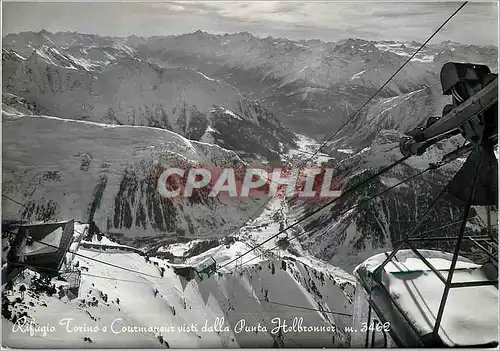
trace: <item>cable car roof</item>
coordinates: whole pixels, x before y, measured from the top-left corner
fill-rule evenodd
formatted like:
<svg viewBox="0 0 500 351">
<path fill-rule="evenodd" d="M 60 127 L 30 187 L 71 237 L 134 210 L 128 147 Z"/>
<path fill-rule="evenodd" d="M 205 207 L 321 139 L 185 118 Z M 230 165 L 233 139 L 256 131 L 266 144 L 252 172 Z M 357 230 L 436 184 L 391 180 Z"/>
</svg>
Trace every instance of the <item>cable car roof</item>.
<svg viewBox="0 0 500 351">
<path fill-rule="evenodd" d="M 370 296 L 370 303 L 379 316 L 384 317 L 393 327 L 394 339 L 398 339 L 400 345 L 411 346 L 436 346 L 435 341 L 429 345 L 425 339 L 432 333 L 444 286 L 439 277 L 411 250 L 400 250 L 385 266 L 380 275 L 374 274 L 387 257 L 385 253 L 373 256 L 358 266 L 353 273 Z M 443 346 L 460 347 L 493 344 L 498 341 L 498 310 L 492 306 L 498 306 L 498 288 L 494 285 L 466 286 L 450 289 L 446 312 L 443 316 L 438 335 Z M 453 283 L 477 284 L 495 279 L 496 275 L 490 271 L 491 267 L 478 265 L 463 257 L 459 257 L 454 274 Z M 430 250 L 419 250 L 420 254 L 446 278 L 453 255 L 445 252 Z"/>
</svg>

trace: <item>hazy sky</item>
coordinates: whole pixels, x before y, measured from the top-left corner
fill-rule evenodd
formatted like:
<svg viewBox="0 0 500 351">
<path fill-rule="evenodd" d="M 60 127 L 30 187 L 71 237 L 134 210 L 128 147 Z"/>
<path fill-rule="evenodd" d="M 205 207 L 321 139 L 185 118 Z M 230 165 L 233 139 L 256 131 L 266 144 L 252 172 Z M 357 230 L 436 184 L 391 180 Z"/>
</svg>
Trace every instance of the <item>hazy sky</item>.
<svg viewBox="0 0 500 351">
<path fill-rule="evenodd" d="M 113 36 L 125 36 L 133 34 L 144 36 L 176 34 L 193 32 L 199 29 L 214 33 L 237 32 L 246 31 L 259 36 L 287 37 L 292 39 L 313 38 L 331 41 L 352 37 L 367 39 L 412 40 L 423 42 L 462 3 L 445 1 L 437 2 L 411 1 L 397 2 L 365 1 L 359 2 L 331 1 L 327 2 L 299 1 L 268 1 L 231 1 L 135 2 L 3 2 L 3 35 L 14 32 L 46 29 L 50 31 L 74 31 Z M 498 5 L 496 1 L 484 2 L 475 1 L 468 4 L 454 17 L 434 40 L 435 42 L 449 40 L 466 43 L 489 44 L 498 45 Z"/>
</svg>

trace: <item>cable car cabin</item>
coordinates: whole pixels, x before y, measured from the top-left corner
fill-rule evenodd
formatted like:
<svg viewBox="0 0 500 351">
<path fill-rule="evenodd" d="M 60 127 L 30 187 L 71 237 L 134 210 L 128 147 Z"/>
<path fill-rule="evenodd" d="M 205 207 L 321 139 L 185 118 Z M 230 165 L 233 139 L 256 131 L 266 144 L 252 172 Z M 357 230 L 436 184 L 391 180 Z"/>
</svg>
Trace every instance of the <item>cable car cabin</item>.
<svg viewBox="0 0 500 351">
<path fill-rule="evenodd" d="M 172 267 L 175 273 L 180 276 L 184 277 L 188 281 L 199 278 L 197 279 L 201 280 L 208 278 L 212 276 L 216 273 L 216 260 L 210 257 L 193 266 L 189 265 L 183 265 L 179 264 Z"/>
<path fill-rule="evenodd" d="M 358 281 L 353 314 L 353 327 L 361 332 L 352 334 L 351 347 L 496 347 L 498 343 L 498 268 L 491 262 L 481 265 L 476 264 L 465 258 L 458 256 L 443 311 L 439 312 L 443 303 L 442 299 L 453 258 L 453 254 L 432 250 L 398 250 L 390 254 L 386 253 L 375 255 L 356 267 L 354 274 Z"/>
<path fill-rule="evenodd" d="M 213 257 L 210 257 L 210 258 L 203 261 L 195 266 L 194 268 L 200 279 L 201 280 L 208 278 L 212 276 L 216 273 L 217 269 L 216 265 L 217 263 Z"/>
<path fill-rule="evenodd" d="M 7 256 L 8 264 L 6 268 L 2 273 L 2 277 L 4 282 L 12 279 L 26 267 L 38 272 L 47 276 L 54 277 L 58 275 L 64 260 L 66 254 L 72 242 L 74 230 L 74 221 L 36 224 L 21 224 L 12 229 L 12 233 L 16 234 L 13 241 L 12 246 Z"/>
</svg>

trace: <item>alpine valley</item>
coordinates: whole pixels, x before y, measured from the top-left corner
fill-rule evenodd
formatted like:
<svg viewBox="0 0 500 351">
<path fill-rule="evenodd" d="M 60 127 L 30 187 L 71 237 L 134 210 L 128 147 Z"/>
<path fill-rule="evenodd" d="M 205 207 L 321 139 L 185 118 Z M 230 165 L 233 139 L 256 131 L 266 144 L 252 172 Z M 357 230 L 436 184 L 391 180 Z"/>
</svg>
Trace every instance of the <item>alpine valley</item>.
<svg viewBox="0 0 500 351">
<path fill-rule="evenodd" d="M 311 202 L 293 198 L 286 201 L 264 197 L 214 199 L 199 191 L 193 197 L 176 201 L 162 197 L 157 190 L 158 178 L 164 166 L 231 165 L 244 168 L 254 164 L 301 166 L 420 47 L 421 43 L 348 39 L 336 42 L 257 37 L 247 32 L 217 35 L 201 31 L 175 36 L 117 38 L 71 32 L 39 31 L 5 35 L 2 50 L 2 193 L 17 202 L 2 198 L 2 218 L 34 222 L 76 220 L 73 249 L 66 259 L 83 267 L 79 297 L 71 300 L 38 288 L 20 292 L 20 285 L 34 286 L 39 276 L 32 271 L 16 282 L 2 309 L 3 345 L 16 348 L 53 347 L 229 348 L 236 347 L 349 347 L 350 343 L 355 283 L 351 270 L 364 259 L 388 249 L 414 226 L 433 198 L 463 165 L 461 158 L 401 185 L 371 200 L 372 196 L 413 176 L 464 143 L 460 136 L 434 145 L 424 155 L 410 158 L 370 184 L 274 238 L 275 234 L 324 205 L 322 201 Z M 333 168 L 344 189 L 348 189 L 401 157 L 399 142 L 404 133 L 441 114 L 449 98 L 442 95 L 439 72 L 445 61 L 484 63 L 497 73 L 498 47 L 445 42 L 426 45 L 374 99 L 309 161 Z M 430 215 L 422 230 L 440 236 L 451 234 L 457 227 L 433 228 L 462 219 L 461 207 L 444 199 Z M 195 265 L 211 257 L 224 268 L 210 279 L 195 282 L 179 275 L 173 264 Z M 303 326 L 323 327 L 323 332 L 273 332 L 277 322 L 293 326 L 300 317 Z M 45 334 L 12 332 L 23 316 L 39 326 L 49 326 Z M 479 209 L 470 214 L 469 232 L 482 232 L 486 218 Z M 98 331 L 83 330 L 67 333 L 68 323 L 75 325 L 99 325 Z M 88 223 L 94 221 L 105 236 L 88 235 Z M 146 329 L 129 331 L 139 324 Z M 478 253 L 467 247 L 472 258 Z M 116 332 L 103 331 L 112 325 Z M 73 318 L 64 325 L 62 318 Z"/>
</svg>

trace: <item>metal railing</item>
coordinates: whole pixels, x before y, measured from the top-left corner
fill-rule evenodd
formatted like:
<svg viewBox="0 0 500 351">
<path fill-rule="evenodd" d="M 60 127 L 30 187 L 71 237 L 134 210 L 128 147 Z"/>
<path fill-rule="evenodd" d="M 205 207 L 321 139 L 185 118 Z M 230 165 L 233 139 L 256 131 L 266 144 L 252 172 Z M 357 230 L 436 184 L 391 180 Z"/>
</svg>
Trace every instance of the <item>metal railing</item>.
<svg viewBox="0 0 500 351">
<path fill-rule="evenodd" d="M 412 251 L 439 279 L 444 285 L 444 289 L 435 323 L 433 329 L 431 340 L 439 342 L 440 339 L 438 335 L 450 289 L 454 288 L 475 287 L 490 285 L 498 286 L 498 280 L 492 280 L 465 282 L 452 282 L 463 241 L 467 240 L 487 255 L 491 264 L 498 270 L 498 239 L 493 237 L 491 233 L 491 228 L 488 228 L 488 235 L 476 236 L 464 236 L 470 210 L 473 202 L 483 158 L 483 153 L 481 153 L 478 162 L 472 186 L 467 203 L 464 209 L 463 216 L 458 236 L 454 237 L 436 237 L 430 238 L 412 237 L 418 230 L 424 222 L 425 219 L 437 203 L 440 198 L 446 193 L 448 186 L 447 185 L 434 200 L 411 232 L 403 238 L 392 252 L 388 256 L 381 265 L 375 269 L 374 274 L 376 277 L 380 275 L 384 267 L 395 257 L 399 250 L 405 246 L 409 247 Z M 416 243 L 428 241 L 442 241 L 455 242 L 451 264 L 446 278 L 419 252 L 415 245 Z M 491 226 L 490 218 L 487 224 Z"/>
</svg>

